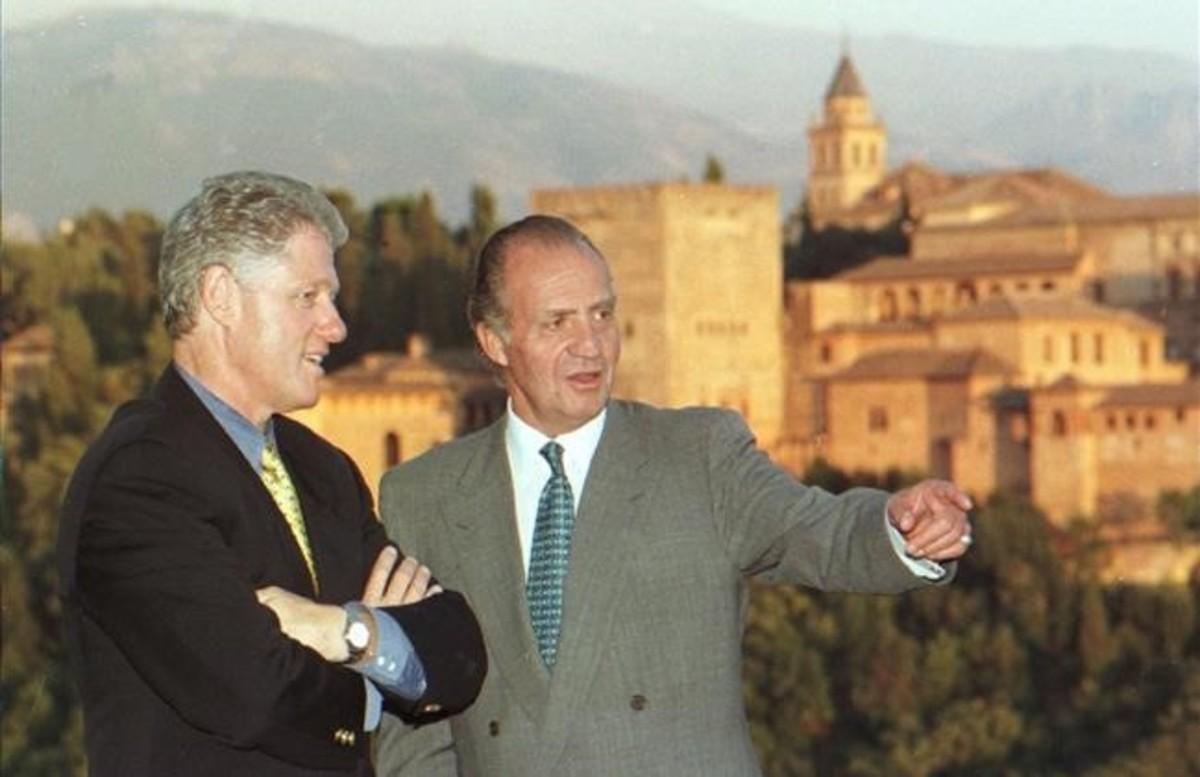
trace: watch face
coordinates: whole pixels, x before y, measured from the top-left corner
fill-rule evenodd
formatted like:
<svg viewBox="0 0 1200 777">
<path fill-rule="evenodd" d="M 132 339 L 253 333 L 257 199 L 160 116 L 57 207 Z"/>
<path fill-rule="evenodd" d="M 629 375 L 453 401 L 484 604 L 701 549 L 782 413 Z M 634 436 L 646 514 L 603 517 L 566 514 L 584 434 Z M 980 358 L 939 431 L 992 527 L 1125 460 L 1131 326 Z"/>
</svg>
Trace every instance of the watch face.
<svg viewBox="0 0 1200 777">
<path fill-rule="evenodd" d="M 368 646 L 370 634 L 369 629 L 365 623 L 359 622 L 354 622 L 350 626 L 347 632 L 346 637 L 347 641 L 352 648 L 356 650 L 363 650 Z"/>
</svg>

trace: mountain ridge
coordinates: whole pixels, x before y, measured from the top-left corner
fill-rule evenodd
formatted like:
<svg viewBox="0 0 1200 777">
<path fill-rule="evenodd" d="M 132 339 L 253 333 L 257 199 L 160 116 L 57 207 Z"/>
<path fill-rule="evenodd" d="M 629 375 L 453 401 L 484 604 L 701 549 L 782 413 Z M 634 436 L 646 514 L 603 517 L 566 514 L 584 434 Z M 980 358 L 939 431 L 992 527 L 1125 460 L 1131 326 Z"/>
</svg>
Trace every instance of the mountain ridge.
<svg viewBox="0 0 1200 777">
<path fill-rule="evenodd" d="M 115 11 L 4 34 L 3 204 L 6 212 L 27 213 L 41 225 L 94 205 L 113 209 L 144 208 L 163 215 L 187 197 L 200 177 L 236 167 L 269 167 L 353 192 L 363 204 L 390 195 L 430 189 L 451 221 L 464 217 L 471 183 L 486 183 L 498 193 L 506 217 L 524 212 L 529 188 L 697 177 L 708 152 L 720 158 L 732 182 L 775 185 L 786 209 L 796 205 L 806 168 L 805 130 L 837 61 L 832 42 L 812 37 L 811 61 L 825 60 L 822 72 L 806 77 L 793 106 L 774 106 L 779 116 L 796 120 L 763 120 L 760 103 L 774 104 L 787 83 L 764 83 L 762 59 L 729 60 L 738 40 L 725 40 L 704 55 L 721 64 L 687 81 L 715 93 L 706 111 L 693 93 L 661 94 L 681 77 L 664 71 L 637 84 L 610 70 L 591 78 L 529 61 L 499 60 L 462 45 L 380 46 L 306 28 L 206 12 Z M 1058 166 L 1098 184 L 1129 193 L 1195 188 L 1197 155 L 1190 84 L 1167 55 L 1132 55 L 1131 65 L 1111 64 L 1088 80 L 1077 75 L 1089 68 L 1060 51 L 1016 62 L 997 51 L 940 53 L 938 46 L 917 46 L 929 60 L 900 68 L 888 52 L 858 43 L 853 54 L 873 103 L 891 132 L 891 166 L 915 158 L 955 170 L 992 166 Z M 988 67 L 1012 69 L 1017 83 L 980 83 L 959 91 L 921 75 L 972 56 Z M 697 60 L 675 45 L 678 58 L 651 54 L 677 69 Z M 1083 116 L 1091 123 L 1088 131 L 1061 132 Z M 1037 81 L 1035 74 L 1048 69 L 1073 75 Z M 634 43 L 616 53 L 636 65 Z M 730 103 L 738 82 L 756 84 Z M 981 137 L 980 121 L 1001 130 Z M 986 112 L 970 108 L 977 99 L 989 102 Z"/>
</svg>

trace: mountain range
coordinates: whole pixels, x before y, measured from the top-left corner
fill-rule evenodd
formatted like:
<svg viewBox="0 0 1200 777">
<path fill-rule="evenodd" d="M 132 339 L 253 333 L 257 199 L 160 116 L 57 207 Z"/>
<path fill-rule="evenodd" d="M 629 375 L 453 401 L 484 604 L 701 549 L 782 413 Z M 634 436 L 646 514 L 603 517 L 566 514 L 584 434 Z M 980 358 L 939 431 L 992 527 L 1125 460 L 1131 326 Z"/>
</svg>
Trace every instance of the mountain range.
<svg viewBox="0 0 1200 777">
<path fill-rule="evenodd" d="M 274 22 L 167 10 L 99 12 L 3 34 L 2 196 L 6 219 L 26 217 L 43 227 L 89 207 L 146 209 L 163 216 L 180 205 L 205 175 L 243 167 L 271 169 L 353 192 L 361 203 L 429 189 L 451 222 L 464 218 L 471 183 L 485 183 L 498 193 L 504 217 L 520 215 L 531 188 L 699 177 L 707 153 L 718 157 L 732 182 L 775 184 L 786 209 L 796 205 L 807 170 L 805 128 L 820 112 L 822 95 L 845 45 L 833 36 L 798 28 L 774 28 L 664 3 L 653 5 L 656 14 L 636 20 L 598 8 L 572 14 L 542 14 L 535 37 L 516 19 L 505 25 L 488 24 L 471 10 L 479 0 L 444 0 L 441 20 L 460 14 L 461 24 L 437 46 L 412 43 L 381 45 Z M 917 158 L 958 172 L 994 167 L 1055 166 L 1117 192 L 1196 190 L 1200 168 L 1197 67 L 1190 61 L 1150 52 L 1089 49 L 1046 50 L 966 47 L 908 38 L 855 39 L 850 50 L 878 114 L 889 128 L 891 164 Z M 420 20 L 429 3 L 413 0 L 413 19 Z"/>
</svg>

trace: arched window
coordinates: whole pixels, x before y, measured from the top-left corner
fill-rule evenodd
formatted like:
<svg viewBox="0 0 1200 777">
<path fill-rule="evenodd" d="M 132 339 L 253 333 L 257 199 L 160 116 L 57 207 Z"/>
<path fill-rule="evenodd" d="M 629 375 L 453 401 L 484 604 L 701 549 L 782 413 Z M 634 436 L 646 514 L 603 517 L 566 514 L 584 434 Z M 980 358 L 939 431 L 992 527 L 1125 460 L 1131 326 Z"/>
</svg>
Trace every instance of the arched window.
<svg viewBox="0 0 1200 777">
<path fill-rule="evenodd" d="M 955 303 L 959 307 L 975 303 L 977 300 L 977 293 L 975 285 L 972 281 L 961 281 L 956 285 L 955 292 Z"/>
<path fill-rule="evenodd" d="M 921 297 L 920 290 L 914 286 L 907 289 L 907 317 L 914 319 L 919 318 L 922 312 L 921 307 Z"/>
<path fill-rule="evenodd" d="M 898 317 L 898 304 L 895 292 L 891 289 L 885 289 L 881 297 L 880 310 L 880 319 L 883 321 L 895 321 Z"/>
<path fill-rule="evenodd" d="M 1067 422 L 1065 414 L 1059 410 L 1055 410 L 1052 416 L 1052 434 L 1059 437 L 1067 435 Z"/>
<path fill-rule="evenodd" d="M 385 466 L 392 467 L 400 463 L 401 459 L 401 443 L 399 435 L 393 432 L 388 432 L 385 436 L 384 444 L 385 452 Z"/>
</svg>

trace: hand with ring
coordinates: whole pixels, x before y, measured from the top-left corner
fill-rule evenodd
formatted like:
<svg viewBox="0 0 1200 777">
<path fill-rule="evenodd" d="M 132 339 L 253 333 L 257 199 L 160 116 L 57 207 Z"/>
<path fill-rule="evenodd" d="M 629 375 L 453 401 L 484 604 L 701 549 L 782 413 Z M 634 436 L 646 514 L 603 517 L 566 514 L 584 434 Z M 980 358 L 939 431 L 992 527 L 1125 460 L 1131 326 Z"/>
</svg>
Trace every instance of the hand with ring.
<svg viewBox="0 0 1200 777">
<path fill-rule="evenodd" d="M 888 519 L 904 538 L 906 553 L 915 558 L 923 558 L 939 562 L 957 559 L 967 551 L 972 542 L 971 526 L 967 513 L 973 506 L 969 497 L 950 482 L 936 480 L 926 480 L 893 494 L 887 505 Z"/>
</svg>

